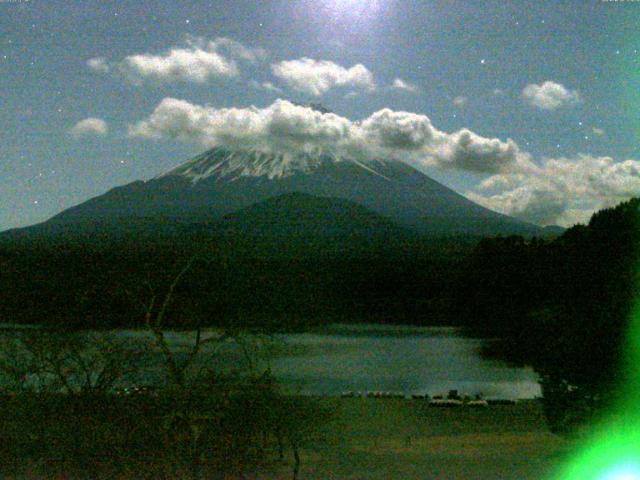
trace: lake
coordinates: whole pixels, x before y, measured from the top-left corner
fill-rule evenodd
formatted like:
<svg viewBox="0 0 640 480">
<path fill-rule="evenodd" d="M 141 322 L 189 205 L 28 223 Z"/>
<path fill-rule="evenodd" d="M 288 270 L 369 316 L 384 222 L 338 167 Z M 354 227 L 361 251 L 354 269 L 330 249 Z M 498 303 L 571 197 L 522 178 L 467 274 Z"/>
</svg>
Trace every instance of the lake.
<svg viewBox="0 0 640 480">
<path fill-rule="evenodd" d="M 511 366 L 499 361 L 488 360 L 479 355 L 482 341 L 463 336 L 458 329 L 451 327 L 427 327 L 335 324 L 306 333 L 281 334 L 259 339 L 249 338 L 251 352 L 259 352 L 251 362 L 261 369 L 269 368 L 285 389 L 293 393 L 312 395 L 339 395 L 344 392 L 384 391 L 407 395 L 418 394 L 447 394 L 449 390 L 457 390 L 461 394 L 473 395 L 482 393 L 485 397 L 516 399 L 533 398 L 542 394 L 533 369 Z M 145 384 L 159 384 L 164 383 L 165 371 L 161 352 L 156 348 L 152 348 L 135 375 L 126 383 Z M 222 368 L 240 366 L 246 358 L 235 342 L 216 347 L 215 365 Z M 185 357 L 194 339 L 194 332 L 166 332 L 165 338 L 178 357 Z M 113 333 L 136 350 L 154 343 L 150 333 L 143 330 L 119 330 Z M 211 366 L 211 357 L 202 356 L 197 368 Z M 214 334 L 216 330 L 205 330 L 202 338 Z M 6 331 L 12 330 L 11 326 L 3 326 Z"/>
<path fill-rule="evenodd" d="M 445 394 L 454 388 L 462 394 L 483 394 L 489 398 L 494 397 L 514 399 L 533 398 L 541 394 L 536 373 L 530 368 L 513 367 L 498 361 L 488 360 L 480 356 L 481 340 L 468 338 L 461 335 L 458 329 L 450 327 L 414 327 L 367 325 L 333 325 L 320 331 L 277 336 L 288 348 L 268 360 L 273 372 L 290 390 L 304 394 L 337 395 L 346 391 L 387 391 L 409 394 Z"/>
</svg>

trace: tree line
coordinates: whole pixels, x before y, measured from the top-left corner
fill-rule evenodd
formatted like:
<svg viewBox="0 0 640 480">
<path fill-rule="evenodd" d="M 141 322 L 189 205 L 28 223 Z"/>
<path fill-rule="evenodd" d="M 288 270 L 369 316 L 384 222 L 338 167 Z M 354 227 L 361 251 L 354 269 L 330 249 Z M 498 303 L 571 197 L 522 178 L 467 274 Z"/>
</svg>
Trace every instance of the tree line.
<svg viewBox="0 0 640 480">
<path fill-rule="evenodd" d="M 93 239 L 39 239 L 19 242 L 0 238 L 0 322 L 35 323 L 72 329 L 144 326 L 148 305 L 138 299 L 162 295 L 184 266 L 190 263 L 189 272 L 174 288 L 163 325 L 167 328 L 191 328 L 210 325 L 237 331 L 269 332 L 300 329 L 327 322 L 390 322 L 426 325 L 443 324 L 464 326 L 469 334 L 487 338 L 485 354 L 517 363 L 532 365 L 540 375 L 552 428 L 560 430 L 601 410 L 619 386 L 623 346 L 638 277 L 636 250 L 638 243 L 638 198 L 595 213 L 587 225 L 574 226 L 555 239 L 512 237 L 432 239 L 413 237 L 386 244 L 369 244 L 342 239 L 339 245 L 293 243 L 282 249 L 278 243 L 208 233 L 206 226 L 173 232 L 170 236 L 147 234 Z"/>
<path fill-rule="evenodd" d="M 540 376 L 548 416 L 552 428 L 558 431 L 567 431 L 580 422 L 592 420 L 614 401 L 621 390 L 625 368 L 623 362 L 628 332 L 639 279 L 638 248 L 640 244 L 639 199 L 632 199 L 617 206 L 596 212 L 587 225 L 575 225 L 553 241 L 528 240 L 518 237 L 487 239 L 480 242 L 466 260 L 460 274 L 454 305 L 470 333 L 486 338 L 497 339 L 487 343 L 486 354 L 517 363 L 532 365 Z"/>
</svg>

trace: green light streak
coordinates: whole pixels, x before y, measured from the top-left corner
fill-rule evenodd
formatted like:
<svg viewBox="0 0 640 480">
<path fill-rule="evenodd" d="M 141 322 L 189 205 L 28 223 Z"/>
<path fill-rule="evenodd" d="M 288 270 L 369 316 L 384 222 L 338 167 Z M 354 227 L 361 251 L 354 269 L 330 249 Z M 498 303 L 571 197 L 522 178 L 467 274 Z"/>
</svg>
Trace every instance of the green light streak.
<svg viewBox="0 0 640 480">
<path fill-rule="evenodd" d="M 626 339 L 625 355 L 621 364 L 621 370 L 625 383 L 619 401 L 602 419 L 594 428 L 594 432 L 578 449 L 565 465 L 560 468 L 553 480 L 640 480 L 640 285 L 636 285 L 636 293 Z M 640 139 L 640 65 L 637 56 L 630 53 L 640 49 L 640 29 L 633 23 L 625 23 L 619 31 L 627 31 L 623 47 L 613 57 L 606 71 L 614 79 L 618 79 L 621 87 L 619 100 L 625 123 L 629 122 L 637 139 Z M 635 253 L 636 260 L 640 260 L 638 248 Z M 640 262 L 636 261 L 638 271 L 640 271 Z M 612 52 L 617 49 L 612 44 Z"/>
<path fill-rule="evenodd" d="M 554 478 L 558 480 L 640 480 L 640 300 L 636 300 L 636 305 L 633 311 L 626 352 L 626 382 L 621 401 L 603 421 L 595 428 L 595 432 L 580 450 Z"/>
<path fill-rule="evenodd" d="M 640 284 L 638 284 L 630 317 L 623 357 L 620 366 L 624 382 L 617 403 L 594 428 L 594 432 L 578 451 L 560 471 L 554 480 L 640 480 Z M 635 250 L 636 267 L 640 272 L 640 244 Z"/>
</svg>

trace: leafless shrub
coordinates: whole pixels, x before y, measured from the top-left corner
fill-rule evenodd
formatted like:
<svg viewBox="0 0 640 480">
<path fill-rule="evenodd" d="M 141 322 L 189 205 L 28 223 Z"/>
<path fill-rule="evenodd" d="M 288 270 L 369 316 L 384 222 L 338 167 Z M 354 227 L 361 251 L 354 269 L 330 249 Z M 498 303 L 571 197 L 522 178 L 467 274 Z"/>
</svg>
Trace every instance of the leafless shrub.
<svg viewBox="0 0 640 480">
<path fill-rule="evenodd" d="M 137 371 L 139 360 L 143 352 L 131 343 L 117 338 L 115 334 L 98 332 L 57 332 L 49 330 L 9 331 L 0 338 L 0 380 L 3 390 L 14 393 L 27 391 L 36 392 L 63 393 L 77 395 L 104 393 L 111 391 L 118 383 Z"/>
</svg>

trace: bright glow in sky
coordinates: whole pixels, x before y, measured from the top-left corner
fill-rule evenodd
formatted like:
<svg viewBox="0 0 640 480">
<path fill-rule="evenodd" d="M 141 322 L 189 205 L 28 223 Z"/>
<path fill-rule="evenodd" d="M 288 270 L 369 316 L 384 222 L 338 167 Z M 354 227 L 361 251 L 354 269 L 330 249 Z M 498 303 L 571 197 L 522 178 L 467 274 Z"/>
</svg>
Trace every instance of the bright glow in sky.
<svg viewBox="0 0 640 480">
<path fill-rule="evenodd" d="M 366 13 L 375 14 L 379 11 L 382 0 L 325 0 L 325 5 L 343 13 L 346 15 L 355 15 L 360 16 Z"/>
<path fill-rule="evenodd" d="M 379 23 L 383 18 L 385 13 L 391 11 L 393 0 L 319 0 L 316 2 L 306 4 L 307 12 L 310 17 L 314 17 L 322 23 L 326 22 L 326 26 L 336 34 L 336 26 L 339 26 L 347 32 L 365 34 L 374 32 L 366 32 L 370 29 L 375 29 L 375 24 Z"/>
</svg>

